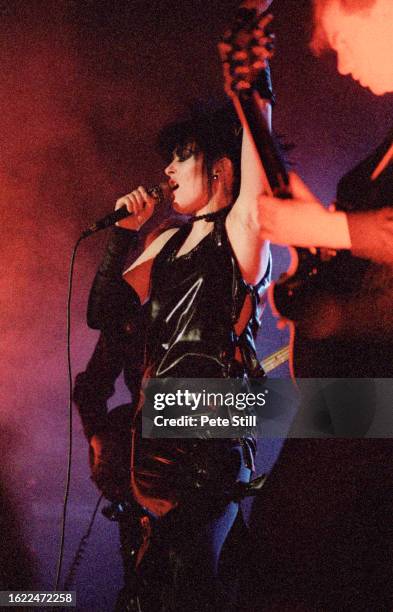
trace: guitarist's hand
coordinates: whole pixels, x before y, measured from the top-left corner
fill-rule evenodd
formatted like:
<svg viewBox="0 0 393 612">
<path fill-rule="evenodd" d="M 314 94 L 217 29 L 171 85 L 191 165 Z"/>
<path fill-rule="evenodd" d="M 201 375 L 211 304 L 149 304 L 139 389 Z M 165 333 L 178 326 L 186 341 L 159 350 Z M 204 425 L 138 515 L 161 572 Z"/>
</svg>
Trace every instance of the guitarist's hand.
<svg viewBox="0 0 393 612">
<path fill-rule="evenodd" d="M 298 175 L 290 172 L 290 188 L 294 199 L 281 199 L 270 196 L 263 195 L 259 197 L 259 215 L 263 238 L 279 245 L 310 248 L 315 247 L 324 247 L 334 249 L 345 249 L 350 248 L 350 240 L 347 219 L 344 212 L 329 212 L 312 193 Z"/>
</svg>

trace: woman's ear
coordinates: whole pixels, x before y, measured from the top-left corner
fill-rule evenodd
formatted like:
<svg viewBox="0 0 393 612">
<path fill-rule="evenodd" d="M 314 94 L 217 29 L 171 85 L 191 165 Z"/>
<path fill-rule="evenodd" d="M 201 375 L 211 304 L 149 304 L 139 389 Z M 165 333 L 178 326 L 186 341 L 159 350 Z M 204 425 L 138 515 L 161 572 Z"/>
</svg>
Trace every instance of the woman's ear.
<svg viewBox="0 0 393 612">
<path fill-rule="evenodd" d="M 213 164 L 212 173 L 212 186 L 214 193 L 219 194 L 224 198 L 225 204 L 229 204 L 232 200 L 233 192 L 234 174 L 232 161 L 226 157 L 222 157 Z"/>
<path fill-rule="evenodd" d="M 212 185 L 213 194 L 219 201 L 219 206 L 226 206 L 232 202 L 233 196 L 234 173 L 233 168 L 233 164 L 229 158 L 230 157 L 222 157 L 213 164 Z"/>
<path fill-rule="evenodd" d="M 233 176 L 233 165 L 231 160 L 227 157 L 222 157 L 213 164 L 212 173 L 213 171 L 213 180 L 217 180 L 221 179 L 226 176 L 227 177 Z"/>
</svg>

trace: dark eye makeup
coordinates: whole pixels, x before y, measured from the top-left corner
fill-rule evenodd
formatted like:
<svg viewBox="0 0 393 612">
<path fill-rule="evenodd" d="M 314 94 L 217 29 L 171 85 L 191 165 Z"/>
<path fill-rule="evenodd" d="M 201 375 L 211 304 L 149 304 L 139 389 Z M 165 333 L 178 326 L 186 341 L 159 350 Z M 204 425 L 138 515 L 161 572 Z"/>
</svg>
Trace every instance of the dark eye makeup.
<svg viewBox="0 0 393 612">
<path fill-rule="evenodd" d="M 180 162 L 185 161 L 191 157 L 192 155 L 196 154 L 198 149 L 197 148 L 195 144 L 196 143 L 186 143 L 185 145 L 179 146 L 174 150 L 174 156 L 176 156 Z"/>
</svg>

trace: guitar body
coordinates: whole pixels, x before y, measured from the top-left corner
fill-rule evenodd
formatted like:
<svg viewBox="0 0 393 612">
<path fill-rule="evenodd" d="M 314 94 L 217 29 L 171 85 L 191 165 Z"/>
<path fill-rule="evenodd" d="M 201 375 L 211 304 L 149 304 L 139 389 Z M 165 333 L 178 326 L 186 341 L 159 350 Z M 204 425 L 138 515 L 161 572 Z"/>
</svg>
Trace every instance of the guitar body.
<svg viewBox="0 0 393 612">
<path fill-rule="evenodd" d="M 349 299 L 361 290 L 366 273 L 370 266 L 369 262 L 352 256 L 349 251 L 341 251 L 334 255 L 326 252 L 322 254 L 320 250 L 313 252 L 303 249 L 292 249 L 292 262 L 288 271 L 272 286 L 270 300 L 275 314 L 289 321 L 291 328 L 291 371 L 295 377 L 338 377 L 357 376 L 364 363 L 352 364 L 351 355 L 353 351 L 353 343 L 332 337 L 320 341 L 317 330 L 312 340 L 306 332 L 308 318 L 314 320 L 313 327 L 318 326 L 318 318 L 322 336 L 329 305 L 332 301 Z"/>
<path fill-rule="evenodd" d="M 275 283 L 273 290 L 273 298 L 276 311 L 283 317 L 295 323 L 303 316 L 304 311 L 308 309 L 309 304 L 324 294 L 345 298 L 346 294 L 353 294 L 361 290 L 365 275 L 370 266 L 369 262 L 352 256 L 349 251 L 341 251 L 334 255 L 330 254 L 321 255 L 319 249 L 316 254 L 307 249 L 294 249 L 291 267 L 285 275 Z M 292 272 L 296 264 L 296 272 Z"/>
<path fill-rule="evenodd" d="M 296 377 L 351 377 L 355 378 L 368 377 L 391 377 L 393 358 L 388 359 L 392 352 L 392 347 L 389 341 L 385 343 L 360 334 L 355 337 L 344 338 L 328 332 L 335 309 L 335 304 L 348 301 L 354 302 L 365 293 L 370 282 L 380 272 L 380 268 L 368 261 L 354 257 L 347 251 L 341 251 L 329 261 L 323 261 L 315 255 L 307 256 L 301 248 L 299 257 L 297 249 L 294 259 L 300 261 L 295 273 L 278 281 L 273 285 L 270 296 L 273 308 L 278 315 L 288 320 L 291 328 L 291 372 Z M 371 310 L 373 307 L 373 290 L 368 292 Z"/>
<path fill-rule="evenodd" d="M 392 366 L 389 357 L 392 352 L 391 344 L 360 337 L 344 339 L 331 335 L 322 340 L 307 333 L 307 315 L 315 321 L 320 312 L 320 328 L 323 336 L 324 317 L 329 317 L 329 305 L 337 301 L 356 301 L 358 297 L 367 294 L 372 310 L 375 291 L 382 291 L 386 280 L 382 267 L 365 260 L 353 256 L 349 251 L 329 252 L 325 250 L 293 249 L 293 258 L 288 274 L 274 285 L 271 295 L 277 313 L 291 322 L 292 332 L 292 370 L 296 377 L 392 377 Z M 338 200 L 337 209 L 349 212 L 372 210 L 390 206 L 393 199 L 393 169 L 391 165 L 375 180 L 371 180 L 372 173 L 391 145 L 392 132 L 379 148 L 340 180 L 337 192 Z"/>
</svg>

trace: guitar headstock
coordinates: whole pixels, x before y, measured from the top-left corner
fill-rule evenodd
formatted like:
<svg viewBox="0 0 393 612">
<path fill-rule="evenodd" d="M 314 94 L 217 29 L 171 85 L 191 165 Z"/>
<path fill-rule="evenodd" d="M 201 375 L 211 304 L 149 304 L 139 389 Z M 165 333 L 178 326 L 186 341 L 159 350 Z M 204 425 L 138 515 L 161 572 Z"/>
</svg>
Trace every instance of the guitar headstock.
<svg viewBox="0 0 393 612">
<path fill-rule="evenodd" d="M 274 48 L 274 35 L 269 31 L 273 16 L 265 13 L 271 3 L 271 0 L 244 0 L 240 5 L 232 27 L 225 32 L 218 47 L 223 67 L 225 92 L 231 97 L 257 89 L 261 77 L 268 69 L 268 61 L 273 56 Z"/>
</svg>

